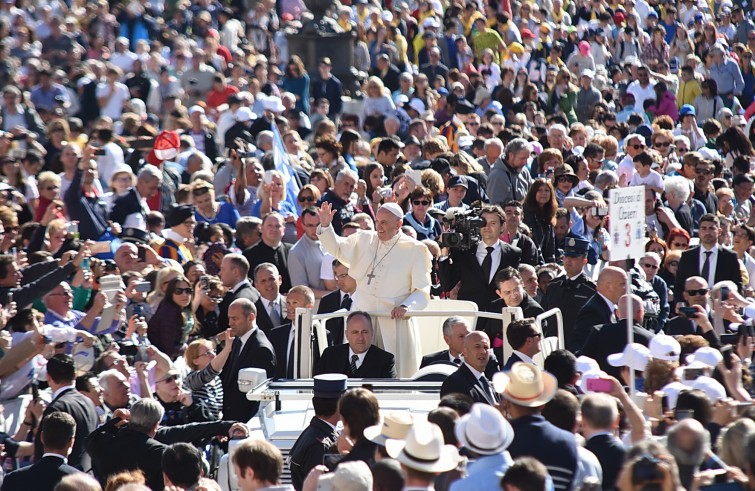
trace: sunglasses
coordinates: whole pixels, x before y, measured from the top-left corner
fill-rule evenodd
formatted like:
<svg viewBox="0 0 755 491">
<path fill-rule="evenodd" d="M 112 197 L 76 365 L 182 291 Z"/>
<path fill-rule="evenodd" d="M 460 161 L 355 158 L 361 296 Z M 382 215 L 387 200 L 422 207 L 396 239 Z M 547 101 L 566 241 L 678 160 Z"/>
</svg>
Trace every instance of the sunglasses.
<svg viewBox="0 0 755 491">
<path fill-rule="evenodd" d="M 671 243 L 672 247 L 681 247 L 685 248 L 688 247 L 688 243 Z"/>
<path fill-rule="evenodd" d="M 708 294 L 710 290 L 707 288 L 701 288 L 703 289 L 698 289 L 686 290 L 686 293 L 691 296 L 703 296 Z"/>
<path fill-rule="evenodd" d="M 314 202 L 315 200 L 316 199 L 312 196 L 302 196 L 298 197 L 298 199 L 299 202 Z"/>
<path fill-rule="evenodd" d="M 654 145 L 656 148 L 663 148 L 668 147 L 672 144 L 669 142 L 658 142 L 654 143 Z"/>
<path fill-rule="evenodd" d="M 191 294 L 192 292 L 192 288 L 188 287 L 190 288 L 175 288 L 174 293 L 175 294 L 179 295 L 186 294 Z"/>
<path fill-rule="evenodd" d="M 567 176 L 561 176 L 557 178 L 557 183 L 567 182 L 571 182 L 571 178 Z"/>
<path fill-rule="evenodd" d="M 161 382 L 166 383 L 176 381 L 180 378 L 179 375 L 174 375 L 162 380 Z"/>
<path fill-rule="evenodd" d="M 649 268 L 655 270 L 657 270 L 659 267 L 657 265 L 651 264 L 649 264 L 645 263 L 647 264 L 642 264 L 643 267 Z"/>
<path fill-rule="evenodd" d="M 423 200 L 421 201 L 412 201 L 412 204 L 415 206 L 428 206 L 430 205 L 430 201 Z"/>
<path fill-rule="evenodd" d="M 712 173 L 713 172 L 709 169 L 695 169 L 695 173 L 697 174 L 708 175 Z"/>
<path fill-rule="evenodd" d="M 635 150 L 639 150 L 644 148 L 645 146 L 641 144 L 631 144 L 633 145 L 628 145 Z"/>
</svg>

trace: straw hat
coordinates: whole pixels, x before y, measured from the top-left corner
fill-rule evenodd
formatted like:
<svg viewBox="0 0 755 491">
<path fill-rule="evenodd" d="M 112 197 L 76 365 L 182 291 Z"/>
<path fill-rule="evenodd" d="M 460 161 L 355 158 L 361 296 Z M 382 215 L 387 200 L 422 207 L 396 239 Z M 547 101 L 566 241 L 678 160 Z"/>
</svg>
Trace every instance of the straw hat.
<svg viewBox="0 0 755 491">
<path fill-rule="evenodd" d="M 365 438 L 381 446 L 385 446 L 388 439 L 402 440 L 407 436 L 413 425 L 413 418 L 411 414 L 406 411 L 394 411 L 384 415 L 382 424 L 375 425 L 365 428 L 363 432 Z"/>
<path fill-rule="evenodd" d="M 395 440 L 391 439 L 386 441 L 386 450 L 390 457 L 394 458 L 406 466 L 419 471 L 431 473 L 440 473 L 452 470 L 458 465 L 459 457 L 458 449 L 452 445 L 445 445 L 442 431 L 437 425 L 427 422 L 418 422 L 413 425 L 405 440 Z"/>
<path fill-rule="evenodd" d="M 496 391 L 501 394 L 504 398 L 517 405 L 525 407 L 536 407 L 544 405 L 552 399 L 558 387 L 556 378 L 551 374 L 542 370 L 534 364 L 516 362 L 509 371 L 496 373 L 493 378 L 493 384 Z"/>
</svg>

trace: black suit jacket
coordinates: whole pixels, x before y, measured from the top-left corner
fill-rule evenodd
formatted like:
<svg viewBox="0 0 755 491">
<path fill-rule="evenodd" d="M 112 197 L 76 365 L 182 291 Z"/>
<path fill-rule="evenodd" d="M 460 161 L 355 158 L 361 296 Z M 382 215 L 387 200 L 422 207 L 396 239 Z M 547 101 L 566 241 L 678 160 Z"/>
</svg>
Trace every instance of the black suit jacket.
<svg viewBox="0 0 755 491">
<path fill-rule="evenodd" d="M 356 373 L 351 373 L 349 355 L 349 344 L 342 344 L 329 347 L 323 352 L 321 357 L 315 368 L 314 374 L 317 375 L 329 373 L 341 373 L 353 378 L 396 378 L 395 359 L 394 355 L 373 345 L 367 352 L 361 366 L 357 369 Z"/>
<path fill-rule="evenodd" d="M 370 70 L 371 74 L 380 78 L 383 80 L 384 86 L 393 92 L 399 89 L 400 85 L 399 81 L 401 72 L 395 64 L 390 64 L 385 76 L 382 75 L 379 69 L 375 68 Z"/>
<path fill-rule="evenodd" d="M 493 388 L 490 389 L 494 399 L 491 399 L 481 386 L 480 383 L 465 364 L 462 364 L 457 371 L 448 376 L 443 383 L 441 389 L 440 394 L 441 398 L 452 393 L 458 393 L 470 396 L 474 402 L 476 402 L 494 405 L 498 402 L 498 397 L 495 393 Z"/>
<path fill-rule="evenodd" d="M 514 363 L 519 362 L 524 362 L 524 360 L 519 357 L 516 353 L 512 353 L 504 365 L 504 366 L 501 371 L 510 371 Z"/>
<path fill-rule="evenodd" d="M 80 472 L 79 470 L 65 463 L 63 459 L 53 456 L 47 456 L 37 461 L 34 465 L 16 470 L 5 476 L 0 490 L 5 491 L 52 491 L 63 477 Z"/>
<path fill-rule="evenodd" d="M 122 196 L 116 199 L 114 203 L 113 208 L 110 214 L 110 220 L 118 223 L 123 224 L 128 216 L 134 213 L 139 213 L 143 211 L 140 200 L 135 187 L 132 187 Z"/>
<path fill-rule="evenodd" d="M 602 469 L 603 473 L 602 489 L 608 491 L 617 489 L 616 482 L 626 456 L 627 450 L 620 440 L 613 435 L 595 435 L 586 441 L 585 448 L 593 453 L 597 457 Z"/>
<path fill-rule="evenodd" d="M 700 335 L 708 341 L 711 347 L 717 348 L 721 345 L 719 337 L 714 330 L 703 332 L 697 328 L 696 323 L 684 316 L 680 315 L 669 320 L 665 328 L 666 335 L 676 336 L 680 336 L 692 334 Z M 713 320 L 710 314 L 709 316 L 709 320 L 713 325 Z"/>
<path fill-rule="evenodd" d="M 213 336 L 225 330 L 229 327 L 228 318 L 228 309 L 232 302 L 240 298 L 245 298 L 256 304 L 260 297 L 259 292 L 249 282 L 245 283 L 235 292 L 228 291 L 219 305 L 219 312 L 217 326 L 217 332 L 209 334 Z M 257 314 L 259 316 L 259 308 Z"/>
<path fill-rule="evenodd" d="M 469 251 L 453 251 L 448 259 L 439 262 L 439 273 L 442 291 L 450 291 L 461 280 L 461 285 L 457 299 L 474 301 L 481 310 L 488 306 L 488 304 L 497 298 L 495 283 L 484 277 L 483 270 L 476 257 L 476 248 Z M 495 273 L 509 266 L 516 268 L 520 265 L 521 249 L 499 241 L 501 248 L 501 259 Z"/>
<path fill-rule="evenodd" d="M 91 468 L 91 457 L 86 453 L 84 444 L 86 437 L 97 428 L 99 421 L 95 406 L 91 400 L 74 389 L 68 389 L 61 393 L 48 405 L 43 414 L 43 418 L 49 414 L 58 411 L 70 414 L 76 422 L 76 431 L 74 444 L 68 459 L 68 465 L 87 471 Z M 41 459 L 44 452 L 41 438 L 37 437 L 34 443 L 35 459 Z"/>
<path fill-rule="evenodd" d="M 322 297 L 319 304 L 317 314 L 323 314 L 335 312 L 341 308 L 341 290 L 337 290 Z M 344 322 L 343 318 L 335 318 L 327 321 L 325 325 L 326 329 L 331 336 L 333 345 L 339 345 L 344 343 Z"/>
<path fill-rule="evenodd" d="M 276 364 L 275 352 L 271 343 L 263 332 L 257 327 L 237 355 L 232 354 L 227 361 L 220 375 L 224 392 L 223 407 L 224 419 L 245 422 L 249 420 L 256 412 L 259 406 L 258 402 L 248 401 L 245 394 L 238 389 L 238 372 L 244 368 L 261 368 L 265 370 L 268 377 L 273 377 Z"/>
<path fill-rule="evenodd" d="M 607 360 L 608 355 L 622 352 L 628 342 L 627 337 L 627 324 L 626 319 L 617 322 L 594 327 L 589 334 L 587 339 L 582 349 L 578 354 L 587 356 L 596 360 L 602 370 L 612 376 L 620 379 L 620 368 L 614 367 L 609 364 Z M 634 342 L 647 347 L 654 334 L 650 331 L 635 323 L 634 330 Z"/>
<path fill-rule="evenodd" d="M 680 259 L 675 281 L 675 304 L 683 300 L 684 283 L 689 277 L 696 276 L 700 276 L 700 256 L 702 253 L 702 246 L 696 246 L 683 252 Z M 714 279 L 716 283 L 726 280 L 734 281 L 740 293 L 742 292 L 742 280 L 738 257 L 736 253 L 719 245 L 718 249 Z M 674 312 L 673 307 L 670 311 Z M 708 286 L 712 288 L 713 284 Z"/>
<path fill-rule="evenodd" d="M 273 347 L 275 354 L 276 364 L 274 372 L 274 378 L 287 378 L 287 368 L 289 359 L 288 352 L 288 341 L 291 329 L 290 321 L 289 323 L 276 327 L 269 332 L 268 338 Z"/>
<path fill-rule="evenodd" d="M 523 299 L 520 305 L 524 318 L 532 317 L 534 318 L 545 312 L 541 305 L 526 293 L 524 293 Z M 478 318 L 477 330 L 485 331 L 488 335 L 491 341 L 501 333 L 502 326 L 502 322 L 494 319 Z M 496 298 L 482 309 L 486 312 L 496 313 L 500 314 L 505 305 L 504 301 L 500 298 Z"/>
<path fill-rule="evenodd" d="M 449 356 L 449 350 L 442 350 L 422 357 L 420 368 L 423 368 L 430 365 L 442 363 L 446 364 L 451 363 Z M 495 354 L 491 351 L 490 358 L 485 370 L 485 374 L 488 379 L 492 379 L 492 376 L 500 370 L 499 362 Z"/>
<path fill-rule="evenodd" d="M 274 325 L 264 304 L 261 297 L 254 302 L 257 309 L 257 314 L 256 321 L 259 328 L 267 335 L 275 328 L 282 324 Z M 285 320 L 285 299 L 281 298 L 282 303 L 281 307 L 283 310 L 280 314 L 282 319 Z"/>
<path fill-rule="evenodd" d="M 566 339 L 566 348 L 574 353 L 579 352 L 586 342 L 593 327 L 611 323 L 614 319 L 612 318 L 613 314 L 605 300 L 596 292 L 582 307 L 577 315 L 573 333 L 571 337 Z"/>
</svg>

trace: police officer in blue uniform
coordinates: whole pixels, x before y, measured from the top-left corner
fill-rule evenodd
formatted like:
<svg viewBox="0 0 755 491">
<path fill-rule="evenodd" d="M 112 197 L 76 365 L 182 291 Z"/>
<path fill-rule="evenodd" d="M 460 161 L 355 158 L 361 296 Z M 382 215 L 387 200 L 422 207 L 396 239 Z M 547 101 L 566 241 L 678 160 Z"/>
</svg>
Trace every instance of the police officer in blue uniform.
<svg viewBox="0 0 755 491">
<path fill-rule="evenodd" d="M 339 400 L 347 388 L 347 376 L 340 374 L 324 374 L 314 377 L 314 395 L 312 399 L 315 415 L 308 426 L 299 437 L 290 451 L 289 464 L 293 486 L 297 491 L 301 490 L 306 477 L 314 466 L 323 464 L 323 456 L 330 451 L 335 448 L 338 435 L 336 426 L 340 418 L 337 409 Z"/>
<path fill-rule="evenodd" d="M 582 237 L 567 235 L 564 242 L 564 250 L 563 265 L 566 273 L 551 281 L 540 303 L 545 311 L 558 307 L 562 313 L 565 339 L 569 339 L 578 313 L 582 307 L 596 291 L 596 284 L 584 274 L 584 268 L 588 261 L 587 257 L 590 247 L 590 242 Z M 555 321 L 546 326 L 545 336 L 557 336 Z"/>
</svg>

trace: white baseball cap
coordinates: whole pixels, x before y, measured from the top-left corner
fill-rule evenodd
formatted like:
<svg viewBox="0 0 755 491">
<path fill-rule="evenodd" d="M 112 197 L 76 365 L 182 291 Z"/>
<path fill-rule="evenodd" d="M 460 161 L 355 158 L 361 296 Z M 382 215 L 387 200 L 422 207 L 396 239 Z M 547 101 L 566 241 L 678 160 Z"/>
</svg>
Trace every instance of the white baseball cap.
<svg viewBox="0 0 755 491">
<path fill-rule="evenodd" d="M 681 353 L 681 347 L 678 341 L 673 337 L 663 334 L 657 334 L 650 340 L 649 348 L 651 356 L 655 359 L 670 361 L 679 361 L 679 357 Z"/>
<path fill-rule="evenodd" d="M 711 377 L 705 376 L 701 376 L 697 378 L 692 386 L 692 390 L 700 390 L 704 392 L 712 404 L 714 404 L 726 398 L 726 391 L 722 384 Z"/>
<path fill-rule="evenodd" d="M 585 373 L 592 371 L 598 371 L 600 370 L 598 362 L 592 358 L 582 355 L 576 359 L 576 367 L 578 372 Z"/>
<path fill-rule="evenodd" d="M 249 107 L 241 106 L 243 107 L 238 108 L 235 113 L 235 117 L 236 121 L 241 122 L 247 122 L 255 119 L 255 116 Z"/>
<path fill-rule="evenodd" d="M 622 352 L 608 355 L 607 360 L 610 365 L 616 367 L 630 367 L 636 371 L 644 371 L 651 357 L 649 349 L 641 344 L 637 343 L 630 344 L 627 344 Z"/>
<path fill-rule="evenodd" d="M 723 356 L 718 349 L 710 347 L 701 347 L 692 354 L 686 356 L 686 363 L 691 366 L 694 362 L 698 362 L 705 366 L 714 368 L 723 360 Z"/>
</svg>

